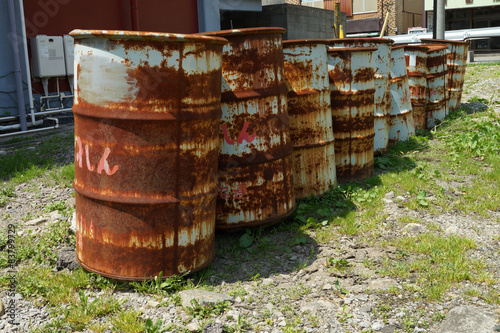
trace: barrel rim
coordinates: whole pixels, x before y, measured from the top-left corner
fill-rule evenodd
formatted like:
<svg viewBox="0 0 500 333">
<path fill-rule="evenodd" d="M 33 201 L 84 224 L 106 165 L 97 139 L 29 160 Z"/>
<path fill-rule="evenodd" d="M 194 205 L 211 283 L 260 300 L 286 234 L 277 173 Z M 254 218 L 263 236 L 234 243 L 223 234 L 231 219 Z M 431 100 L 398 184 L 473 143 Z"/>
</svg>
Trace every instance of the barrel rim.
<svg viewBox="0 0 500 333">
<path fill-rule="evenodd" d="M 347 48 L 334 48 L 330 47 L 327 51 L 328 53 L 345 52 L 365 52 L 376 51 L 379 49 L 376 47 L 365 47 Z"/>
<path fill-rule="evenodd" d="M 362 42 L 369 43 L 386 44 L 384 43 L 391 44 L 395 44 L 393 40 L 389 38 L 377 38 L 379 37 L 371 38 L 361 37 L 359 38 L 337 38 L 329 39 L 327 40 L 330 45 L 335 43 L 336 42 L 341 43 L 346 41 L 349 42 Z"/>
<path fill-rule="evenodd" d="M 167 42 L 187 42 L 211 44 L 221 44 L 223 45 L 229 42 L 224 38 L 199 35 L 189 34 L 168 33 L 154 32 L 135 31 L 121 30 L 104 30 L 82 29 L 74 29 L 69 33 L 73 38 L 78 40 L 83 39 L 93 39 L 102 38 L 116 40 L 156 41 Z"/>
<path fill-rule="evenodd" d="M 283 44 L 283 46 L 300 45 L 315 44 L 323 44 L 328 45 L 328 41 L 325 39 L 298 39 L 296 40 L 286 40 L 282 42 Z"/>
<path fill-rule="evenodd" d="M 425 46 L 418 44 L 420 45 L 409 44 L 405 44 L 404 47 L 405 50 L 418 51 L 424 52 L 427 53 L 429 49 L 429 48 Z"/>
<path fill-rule="evenodd" d="M 195 34 L 197 36 L 222 37 L 243 36 L 243 35 L 266 34 L 275 34 L 277 33 L 282 34 L 286 33 L 286 29 L 278 27 L 257 27 L 253 28 L 234 29 L 215 31 L 207 32 L 203 32 Z"/>
<path fill-rule="evenodd" d="M 420 44 L 423 46 L 427 48 L 428 48 L 427 54 L 428 53 L 432 53 L 441 51 L 446 50 L 448 50 L 448 46 L 444 44 L 436 44 L 438 43 L 432 44 Z"/>
<path fill-rule="evenodd" d="M 402 49 L 406 46 L 404 45 L 395 45 L 397 46 L 392 46 L 391 49 L 391 51 L 396 50 Z"/>
<path fill-rule="evenodd" d="M 423 38 L 419 40 L 422 42 L 431 43 L 447 43 L 461 45 L 469 44 L 469 41 L 454 40 L 438 39 Z"/>
</svg>

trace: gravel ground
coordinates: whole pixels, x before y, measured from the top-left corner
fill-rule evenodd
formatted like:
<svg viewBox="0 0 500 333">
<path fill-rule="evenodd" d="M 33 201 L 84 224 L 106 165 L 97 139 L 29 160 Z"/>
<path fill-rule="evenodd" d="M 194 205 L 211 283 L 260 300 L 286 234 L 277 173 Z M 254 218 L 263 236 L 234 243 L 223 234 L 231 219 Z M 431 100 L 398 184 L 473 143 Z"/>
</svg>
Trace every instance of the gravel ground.
<svg viewBox="0 0 500 333">
<path fill-rule="evenodd" d="M 387 278 L 378 274 L 377 269 L 383 260 L 397 260 L 397 248 L 372 246 L 366 243 L 358 236 L 340 236 L 334 241 L 322 244 L 316 242 L 313 233 L 307 240 L 284 249 L 273 249 L 263 253 L 261 262 L 248 254 L 260 250 L 256 245 L 235 255 L 226 251 L 232 238 L 223 233 L 218 233 L 216 239 L 217 255 L 210 269 L 212 273 L 206 283 L 221 297 L 226 297 L 231 303 L 229 311 L 215 318 L 211 324 L 191 318 L 172 296 L 145 295 L 133 292 L 114 291 L 113 295 L 124 300 L 124 307 L 142 311 L 143 318 L 162 318 L 164 325 L 171 323 L 192 331 L 222 332 L 222 324 L 236 327 L 244 321 L 250 325 L 248 331 L 273 332 L 443 332 L 443 318 L 453 309 L 463 305 L 472 306 L 475 311 L 481 311 L 498 323 L 500 312 L 498 305 L 489 304 L 479 297 L 466 297 L 463 292 L 471 286 L 467 283 L 461 283 L 447 292 L 441 301 L 429 302 L 418 297 L 419 290 L 411 292 L 402 286 L 414 283 L 412 279 Z M 478 248 L 470 252 L 472 256 L 486 263 L 497 282 L 495 287 L 500 291 L 500 244 L 499 211 L 486 218 L 475 214 L 452 213 L 434 214 L 412 210 L 401 204 L 407 197 L 394 197 L 394 193 L 388 192 L 383 200 L 385 219 L 383 223 L 389 226 L 405 215 L 419 221 L 403 228 L 387 228 L 397 236 L 419 234 L 437 225 L 445 234 L 466 236 L 475 240 Z M 10 215 L 10 221 L 16 221 L 25 225 L 21 233 L 28 229 L 42 233 L 47 225 L 58 219 L 71 219 L 55 212 L 43 213 L 43 209 L 49 202 L 64 201 L 70 206 L 74 205 L 73 190 L 65 187 L 45 185 L 40 179 L 15 186 L 15 197 L 0 209 L 1 227 L 5 228 L 6 213 Z M 24 299 L 16 293 L 17 319 L 20 323 L 19 332 L 26 332 L 33 328 L 47 323 L 49 312 L 45 306 Z M 496 78 L 465 82 L 463 102 L 474 96 L 490 100 L 492 96 L 499 96 L 500 79 Z M 286 230 L 267 234 L 271 243 L 285 244 L 290 235 Z M 339 271 L 327 266 L 331 258 L 347 260 L 350 264 L 347 270 Z M 16 328 L 7 322 L 8 318 L 5 314 L 0 320 L 0 332 L 13 332 Z M 479 112 L 484 104 L 477 102 L 467 104 Z M 72 146 L 64 157 L 69 163 L 72 159 Z M 0 297 L 7 306 L 7 291 L 1 291 Z M 89 293 L 90 299 L 102 296 L 103 292 Z M 200 299 L 204 298 L 200 291 L 192 291 Z M 386 234 L 380 236 L 388 238 L 395 235 Z M 37 139 L 29 144 L 37 146 Z M 454 184 L 448 184 L 452 192 Z M 182 295 L 182 302 L 188 296 Z"/>
</svg>

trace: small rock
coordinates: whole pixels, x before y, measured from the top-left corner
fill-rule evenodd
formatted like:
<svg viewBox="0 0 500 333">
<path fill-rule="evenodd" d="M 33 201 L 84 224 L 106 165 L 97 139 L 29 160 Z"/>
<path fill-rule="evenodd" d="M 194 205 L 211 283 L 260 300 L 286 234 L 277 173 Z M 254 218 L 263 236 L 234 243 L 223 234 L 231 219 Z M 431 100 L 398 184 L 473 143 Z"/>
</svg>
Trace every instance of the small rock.
<svg viewBox="0 0 500 333">
<path fill-rule="evenodd" d="M 393 200 L 386 198 L 382 198 L 382 201 L 387 204 L 390 204 L 394 202 Z"/>
<path fill-rule="evenodd" d="M 71 222 L 69 228 L 74 234 L 76 231 L 76 213 L 74 213 L 72 217 Z"/>
<path fill-rule="evenodd" d="M 367 328 L 370 327 L 370 323 L 367 321 L 363 321 L 359 323 L 359 326 L 363 328 Z"/>
<path fill-rule="evenodd" d="M 461 306 L 451 309 L 445 320 L 441 324 L 437 333 L 467 333 L 471 332 L 478 333 L 491 333 L 496 323 L 494 315 L 474 306 Z"/>
<path fill-rule="evenodd" d="M 389 325 L 384 327 L 379 331 L 382 333 L 394 333 L 396 328 L 394 325 Z"/>
<path fill-rule="evenodd" d="M 394 191 L 391 191 L 385 194 L 385 198 L 390 199 L 394 198 L 395 196 Z"/>
<path fill-rule="evenodd" d="M 58 258 L 56 264 L 57 270 L 60 271 L 66 268 L 67 268 L 71 271 L 76 269 L 80 266 L 77 260 L 75 250 L 71 248 L 63 248 L 58 251 L 57 256 Z"/>
<path fill-rule="evenodd" d="M 191 301 L 195 298 L 199 305 L 208 305 L 226 301 L 232 302 L 233 298 L 230 296 L 225 294 L 195 289 L 179 291 L 179 296 L 181 297 L 182 307 L 192 307 Z"/>
<path fill-rule="evenodd" d="M 33 219 L 26 222 L 25 225 L 26 226 L 35 226 L 40 225 L 48 221 L 48 219 L 44 217 L 40 217 L 40 218 Z"/>
<path fill-rule="evenodd" d="M 5 310 L 3 301 L 1 299 L 0 302 L 0 317 L 1 317 L 5 314 Z"/>
<path fill-rule="evenodd" d="M 371 328 L 375 331 L 380 331 L 384 326 L 382 322 L 378 321 L 374 322 L 371 326 Z"/>
<path fill-rule="evenodd" d="M 318 264 L 315 262 L 313 263 L 309 266 L 304 268 L 304 272 L 305 271 L 310 274 L 310 273 L 314 273 L 314 272 L 318 271 Z"/>
<path fill-rule="evenodd" d="M 189 331 L 194 332 L 196 332 L 200 330 L 200 327 L 198 323 L 192 322 L 193 323 L 189 323 L 186 327 Z"/>
<path fill-rule="evenodd" d="M 224 325 L 221 323 L 207 323 L 203 329 L 203 333 L 224 333 Z"/>
<path fill-rule="evenodd" d="M 370 306 L 361 306 L 359 309 L 360 312 L 369 313 L 372 311 L 372 307 Z"/>
<path fill-rule="evenodd" d="M 406 199 L 402 196 L 397 196 L 396 199 L 397 201 L 404 202 Z"/>
<path fill-rule="evenodd" d="M 446 233 L 444 234 L 450 235 L 459 233 L 458 232 L 458 228 L 455 226 L 451 226 L 447 228 L 446 228 L 444 232 Z"/>
<path fill-rule="evenodd" d="M 377 291 L 386 290 L 395 287 L 397 287 L 398 283 L 393 279 L 387 278 L 384 278 L 375 280 L 369 282 L 369 287 L 367 287 L 371 290 Z"/>
<path fill-rule="evenodd" d="M 325 290 L 331 290 L 333 288 L 331 284 L 325 284 L 322 289 Z"/>
<path fill-rule="evenodd" d="M 264 278 L 262 281 L 262 285 L 274 285 L 274 280 L 271 278 Z"/>
<path fill-rule="evenodd" d="M 412 233 L 420 233 L 422 230 L 422 226 L 421 224 L 413 223 L 409 223 L 404 226 L 403 231 L 409 232 Z"/>
<path fill-rule="evenodd" d="M 158 307 L 160 303 L 156 301 L 150 300 L 152 301 L 147 302 L 146 306 L 154 308 Z"/>
<path fill-rule="evenodd" d="M 287 326 L 286 325 L 286 320 L 283 320 L 279 322 L 278 325 L 278 326 L 283 327 Z"/>
<path fill-rule="evenodd" d="M 235 302 L 238 303 L 242 303 L 243 300 L 242 299 L 239 295 L 237 298 L 236 296 Z"/>
<path fill-rule="evenodd" d="M 331 302 L 323 300 L 319 300 L 314 302 L 308 303 L 301 307 L 300 310 L 302 312 L 306 312 L 317 313 L 318 311 L 325 310 L 332 310 L 337 308 L 339 304 L 335 304 Z"/>
</svg>

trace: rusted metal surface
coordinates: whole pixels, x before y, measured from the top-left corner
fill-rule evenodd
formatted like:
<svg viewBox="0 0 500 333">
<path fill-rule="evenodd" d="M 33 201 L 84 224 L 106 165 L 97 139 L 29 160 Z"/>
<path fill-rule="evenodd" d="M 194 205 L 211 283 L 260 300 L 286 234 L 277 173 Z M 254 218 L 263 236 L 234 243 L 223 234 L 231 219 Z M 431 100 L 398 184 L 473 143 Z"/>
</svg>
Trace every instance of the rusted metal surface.
<svg viewBox="0 0 500 333">
<path fill-rule="evenodd" d="M 293 147 L 294 180 L 295 198 L 300 199 L 312 195 L 320 195 L 326 192 L 330 186 L 336 184 L 335 155 L 328 73 L 326 40 L 297 40 L 283 42 L 283 50 L 285 62 L 285 75 L 289 86 L 288 101 L 288 111 L 290 119 L 290 134 Z"/>
<path fill-rule="evenodd" d="M 391 95 L 390 123 L 389 132 L 389 145 L 395 144 L 398 141 L 406 140 L 415 134 L 415 127 L 411 102 L 410 91 L 405 59 L 404 46 L 394 46 L 391 51 L 391 85 L 390 89 Z"/>
<path fill-rule="evenodd" d="M 430 128 L 436 125 L 436 121 L 442 121 L 445 117 L 447 113 L 447 108 L 446 87 L 447 83 L 446 79 L 447 75 L 447 46 L 442 44 L 420 44 L 428 48 L 427 54 L 427 99 L 426 103 L 427 121 L 427 127 Z"/>
<path fill-rule="evenodd" d="M 374 67 L 375 71 L 374 76 L 375 95 L 374 99 L 375 109 L 374 132 L 375 130 L 374 145 L 374 151 L 375 155 L 387 152 L 389 144 L 389 138 L 390 104 L 391 100 L 390 95 L 390 70 L 391 48 L 393 44 L 393 40 L 386 38 L 346 38 L 342 39 L 329 39 L 329 45 L 335 48 L 338 47 L 376 47 L 377 49 L 374 53 Z"/>
<path fill-rule="evenodd" d="M 465 75 L 467 60 L 467 55 L 470 41 L 433 40 L 435 39 L 421 39 L 422 43 L 428 44 L 437 43 L 446 45 L 448 49 L 447 52 L 447 64 L 448 68 L 447 83 L 447 88 L 448 110 L 456 110 L 460 105 L 462 91 Z"/>
<path fill-rule="evenodd" d="M 210 264 L 214 255 L 215 208 L 217 191 L 217 156 L 219 144 L 218 127 L 221 114 L 220 103 L 222 48 L 227 41 L 223 39 L 172 34 L 113 31 L 75 30 L 71 34 L 75 39 L 75 102 L 73 109 L 75 120 L 75 169 L 77 258 L 84 268 L 111 278 L 123 280 L 138 280 L 149 279 L 161 273 L 165 276 L 199 270 Z"/>
<path fill-rule="evenodd" d="M 374 115 L 374 77 L 373 54 L 378 48 L 372 47 L 357 47 L 355 48 L 329 48 L 328 53 L 328 67 L 330 82 L 331 102 L 333 122 L 333 130 L 335 141 L 335 152 L 337 179 L 341 183 L 368 178 L 373 175 Z"/>
<path fill-rule="evenodd" d="M 404 49 L 410 94 L 415 128 L 425 130 L 426 128 L 426 119 L 427 81 L 427 48 L 422 46 L 410 45 L 405 45 Z"/>
<path fill-rule="evenodd" d="M 290 139 L 289 120 L 287 109 L 287 90 L 284 73 L 284 62 L 282 44 L 282 34 L 287 30 L 280 28 L 250 28 L 247 29 L 219 31 L 203 34 L 227 38 L 230 42 L 223 48 L 222 85 L 222 115 L 220 133 L 219 168 L 219 193 L 217 201 L 217 215 L 216 228 L 229 229 L 268 225 L 278 222 L 292 213 L 295 207 L 293 180 L 292 143 Z"/>
</svg>

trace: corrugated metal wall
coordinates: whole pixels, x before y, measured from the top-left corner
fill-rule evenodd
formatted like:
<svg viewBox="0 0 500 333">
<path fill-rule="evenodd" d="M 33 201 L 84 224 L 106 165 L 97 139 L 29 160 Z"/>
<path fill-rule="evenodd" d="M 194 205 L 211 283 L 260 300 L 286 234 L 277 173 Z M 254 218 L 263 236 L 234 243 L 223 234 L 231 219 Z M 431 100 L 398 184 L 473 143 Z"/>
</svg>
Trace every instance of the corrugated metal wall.
<svg viewBox="0 0 500 333">
<path fill-rule="evenodd" d="M 9 22 L 8 10 L 6 1 L 0 1 L 0 48 L 3 52 L 0 52 L 0 121 L 5 117 L 18 115 L 18 105 L 16 97 L 16 84 L 14 70 L 14 64 L 13 60 Z M 25 93 L 26 110 L 29 108 L 29 103 L 27 87 L 26 83 L 27 79 L 25 64 L 23 59 L 21 59 L 21 68 L 23 75 L 23 85 Z M 19 41 L 22 41 L 21 34 L 22 28 L 19 15 L 18 1 L 15 1 L 16 7 L 16 13 L 17 29 Z M 21 43 L 18 46 L 21 57 L 24 57 L 24 49 Z"/>
</svg>

